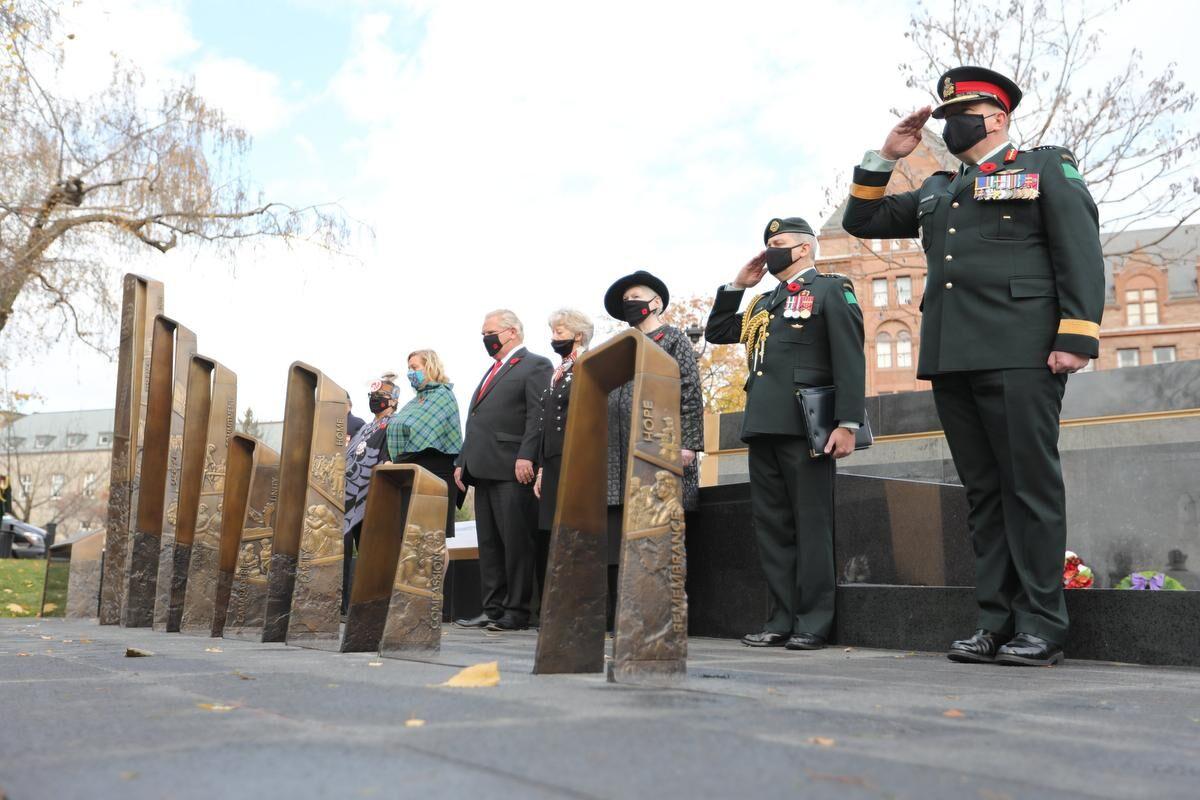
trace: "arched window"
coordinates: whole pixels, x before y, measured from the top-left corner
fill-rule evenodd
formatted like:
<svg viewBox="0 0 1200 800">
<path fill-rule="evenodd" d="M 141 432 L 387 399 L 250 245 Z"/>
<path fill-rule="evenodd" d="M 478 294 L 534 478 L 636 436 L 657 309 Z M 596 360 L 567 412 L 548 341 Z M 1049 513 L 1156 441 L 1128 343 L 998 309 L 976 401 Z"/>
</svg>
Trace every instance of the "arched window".
<svg viewBox="0 0 1200 800">
<path fill-rule="evenodd" d="M 886 333 L 879 333 L 876 338 L 876 350 L 877 368 L 884 369 L 892 368 L 892 337 Z"/>
<path fill-rule="evenodd" d="M 896 363 L 897 367 L 906 368 L 911 368 L 912 364 L 912 344 L 911 335 L 906 331 L 902 331 L 897 335 L 896 352 Z"/>
<path fill-rule="evenodd" d="M 1157 295 L 1157 289 L 1153 286 L 1146 286 L 1131 286 L 1125 290 L 1126 324 L 1130 326 L 1155 325 L 1159 323 L 1159 311 Z M 1145 280 L 1144 275 L 1141 280 Z"/>
</svg>

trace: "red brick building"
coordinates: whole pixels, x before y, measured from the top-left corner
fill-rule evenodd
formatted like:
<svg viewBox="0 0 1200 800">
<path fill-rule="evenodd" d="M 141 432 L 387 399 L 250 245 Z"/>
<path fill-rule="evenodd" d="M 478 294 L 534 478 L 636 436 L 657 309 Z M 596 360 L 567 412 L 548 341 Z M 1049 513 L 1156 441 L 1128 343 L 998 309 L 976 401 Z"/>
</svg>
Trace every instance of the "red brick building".
<svg viewBox="0 0 1200 800">
<path fill-rule="evenodd" d="M 1106 259 L 1106 305 L 1101 328 L 1101 355 L 1088 369 L 1107 369 L 1200 358 L 1200 224 L 1173 229 L 1162 228 L 1102 234 Z M 915 377 L 920 331 L 919 306 L 924 287 L 925 257 L 918 240 L 859 240 L 841 229 L 842 208 L 838 208 L 820 230 L 818 266 L 822 271 L 844 273 L 852 278 L 864 314 L 867 361 L 867 394 L 880 394 L 929 389 L 931 385 Z M 889 193 L 917 187 L 933 171 L 958 167 L 937 136 L 926 131 L 924 144 L 898 164 L 888 189 Z"/>
</svg>

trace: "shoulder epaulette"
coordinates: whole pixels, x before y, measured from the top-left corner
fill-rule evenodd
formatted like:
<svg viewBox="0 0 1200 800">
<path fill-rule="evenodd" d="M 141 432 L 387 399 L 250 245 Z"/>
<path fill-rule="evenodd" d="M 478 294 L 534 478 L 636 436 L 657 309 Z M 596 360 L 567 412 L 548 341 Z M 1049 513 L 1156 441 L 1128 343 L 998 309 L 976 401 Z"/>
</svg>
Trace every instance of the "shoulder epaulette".
<svg viewBox="0 0 1200 800">
<path fill-rule="evenodd" d="M 930 177 L 939 176 L 943 176 L 952 177 L 956 174 L 954 171 L 946 170 L 939 170 L 931 173 Z"/>
<path fill-rule="evenodd" d="M 824 278 L 846 279 L 849 277 L 845 274 L 837 273 L 830 272 L 828 273 L 818 273 L 817 277 Z"/>
<path fill-rule="evenodd" d="M 1058 152 L 1063 162 L 1071 164 L 1073 166 L 1078 166 L 1077 159 L 1071 150 L 1063 146 L 1051 145 L 1043 145 L 1025 150 L 1025 152 L 1038 152 L 1051 151 Z"/>
</svg>

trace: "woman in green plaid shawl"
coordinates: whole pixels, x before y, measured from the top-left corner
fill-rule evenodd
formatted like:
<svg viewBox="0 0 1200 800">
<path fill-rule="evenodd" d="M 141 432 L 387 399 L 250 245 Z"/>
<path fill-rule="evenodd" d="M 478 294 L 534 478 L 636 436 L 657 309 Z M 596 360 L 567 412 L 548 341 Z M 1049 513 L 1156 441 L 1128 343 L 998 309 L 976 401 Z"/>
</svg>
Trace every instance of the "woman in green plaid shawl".
<svg viewBox="0 0 1200 800">
<path fill-rule="evenodd" d="M 440 358 L 434 350 L 418 350 L 408 356 L 408 379 L 416 396 L 391 416 L 387 431 L 388 452 L 393 463 L 412 463 L 425 468 L 447 482 L 448 503 L 445 533 L 447 538 L 454 536 L 454 511 L 458 505 L 457 488 L 453 479 L 454 461 L 463 446 L 458 403 Z"/>
</svg>

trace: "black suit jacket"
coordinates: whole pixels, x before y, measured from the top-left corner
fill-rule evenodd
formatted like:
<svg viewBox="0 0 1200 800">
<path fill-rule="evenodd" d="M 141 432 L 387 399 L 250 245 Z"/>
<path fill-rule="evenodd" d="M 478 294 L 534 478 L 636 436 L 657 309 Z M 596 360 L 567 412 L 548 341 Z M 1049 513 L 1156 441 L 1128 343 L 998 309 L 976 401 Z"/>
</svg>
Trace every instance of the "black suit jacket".
<svg viewBox="0 0 1200 800">
<path fill-rule="evenodd" d="M 486 374 L 473 394 L 467 416 L 465 438 L 455 465 L 463 468 L 466 484 L 475 480 L 515 480 L 514 465 L 518 458 L 538 462 L 541 396 L 554 371 L 548 358 L 531 353 L 522 347 L 517 350 L 495 376 L 481 397 L 480 392 Z"/>
<path fill-rule="evenodd" d="M 573 378 L 573 364 L 562 377 L 557 385 L 544 387 L 540 401 L 540 435 L 539 462 L 544 464 L 547 459 L 562 456 L 565 440 L 565 432 L 571 385 Z"/>
</svg>

